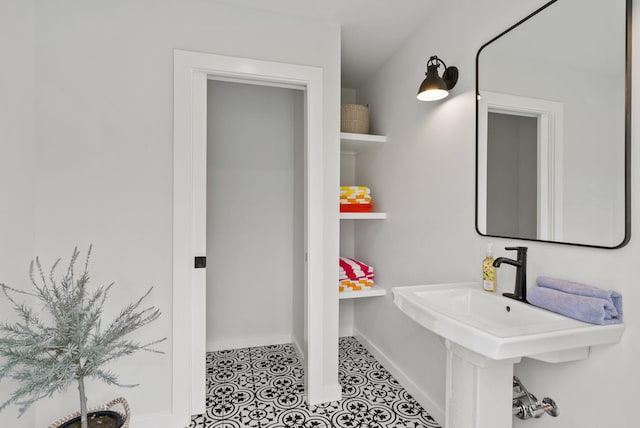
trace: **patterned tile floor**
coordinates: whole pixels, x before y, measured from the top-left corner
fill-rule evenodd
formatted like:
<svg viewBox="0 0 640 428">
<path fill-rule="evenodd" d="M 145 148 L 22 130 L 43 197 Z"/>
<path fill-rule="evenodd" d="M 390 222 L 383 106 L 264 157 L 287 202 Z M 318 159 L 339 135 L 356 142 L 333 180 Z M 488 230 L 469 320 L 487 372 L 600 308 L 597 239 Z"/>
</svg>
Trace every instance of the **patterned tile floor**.
<svg viewBox="0 0 640 428">
<path fill-rule="evenodd" d="M 193 416 L 190 428 L 385 428 L 439 428 L 438 423 L 420 406 L 373 356 L 353 337 L 340 338 L 339 349 L 339 378 L 342 388 L 342 400 L 315 406 L 309 405 L 304 398 L 303 371 L 293 346 L 289 344 L 221 351 L 207 354 L 207 409 L 205 414 Z"/>
</svg>

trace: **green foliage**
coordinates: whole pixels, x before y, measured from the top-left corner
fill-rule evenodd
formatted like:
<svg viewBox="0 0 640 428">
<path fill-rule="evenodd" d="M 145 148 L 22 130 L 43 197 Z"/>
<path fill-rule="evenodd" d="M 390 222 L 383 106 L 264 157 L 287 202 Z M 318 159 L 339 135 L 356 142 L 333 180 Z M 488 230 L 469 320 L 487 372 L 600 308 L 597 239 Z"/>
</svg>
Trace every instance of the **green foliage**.
<svg viewBox="0 0 640 428">
<path fill-rule="evenodd" d="M 85 378 L 97 379 L 111 385 L 130 386 L 136 385 L 121 385 L 116 374 L 104 368 L 107 363 L 140 350 L 160 352 L 152 347 L 165 339 L 144 343 L 140 343 L 123 338 L 129 333 L 157 319 L 161 313 L 154 307 L 139 309 L 143 301 L 150 294 L 151 288 L 138 300 L 124 307 L 109 324 L 102 326 L 103 307 L 113 283 L 99 287 L 92 293 L 88 288 L 89 279 L 88 266 L 91 250 L 90 246 L 82 273 L 78 276 L 74 269 L 80 252 L 75 248 L 65 273 L 56 281 L 56 269 L 60 260 L 54 263 L 47 275 L 43 269 L 38 258 L 30 265 L 30 278 L 34 291 L 22 291 L 0 283 L 3 294 L 12 304 L 19 321 L 14 323 L 4 322 L 0 324 L 0 380 L 7 378 L 13 379 L 19 386 L 4 403 L 0 404 L 0 411 L 12 404 L 20 405 L 20 414 L 24 413 L 35 401 L 65 390 L 74 382 L 82 383 Z M 40 301 L 41 310 L 36 312 L 25 304 L 17 301 L 17 295 L 27 295 Z M 81 408 L 86 408 L 86 398 L 81 392 Z"/>
</svg>

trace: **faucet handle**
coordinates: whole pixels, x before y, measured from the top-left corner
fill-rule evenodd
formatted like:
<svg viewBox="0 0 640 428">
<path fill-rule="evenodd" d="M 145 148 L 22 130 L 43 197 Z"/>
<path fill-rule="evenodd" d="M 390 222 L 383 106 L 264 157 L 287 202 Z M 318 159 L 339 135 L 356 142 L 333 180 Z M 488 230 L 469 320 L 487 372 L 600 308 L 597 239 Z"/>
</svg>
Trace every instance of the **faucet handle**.
<svg viewBox="0 0 640 428">
<path fill-rule="evenodd" d="M 527 253 L 528 247 L 520 246 L 516 246 L 518 247 L 505 247 L 505 250 L 512 250 L 517 251 L 517 257 L 518 261 L 525 261 L 527 257 Z"/>
<path fill-rule="evenodd" d="M 555 417 L 559 416 L 560 412 L 560 411 L 554 400 L 550 398 L 546 397 L 544 397 L 541 403 L 545 412 L 550 415 L 554 417 Z"/>
</svg>

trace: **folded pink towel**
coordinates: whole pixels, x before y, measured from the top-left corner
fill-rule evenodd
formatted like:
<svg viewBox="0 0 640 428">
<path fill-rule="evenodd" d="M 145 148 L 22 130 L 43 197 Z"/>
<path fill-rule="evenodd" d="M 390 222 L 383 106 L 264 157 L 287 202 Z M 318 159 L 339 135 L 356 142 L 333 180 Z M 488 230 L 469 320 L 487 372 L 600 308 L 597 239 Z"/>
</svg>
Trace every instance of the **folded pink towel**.
<svg viewBox="0 0 640 428">
<path fill-rule="evenodd" d="M 372 267 L 358 260 L 350 258 L 344 257 L 340 257 L 339 261 L 340 271 L 340 279 L 351 279 L 351 280 L 363 278 L 374 279 L 374 272 Z"/>
</svg>

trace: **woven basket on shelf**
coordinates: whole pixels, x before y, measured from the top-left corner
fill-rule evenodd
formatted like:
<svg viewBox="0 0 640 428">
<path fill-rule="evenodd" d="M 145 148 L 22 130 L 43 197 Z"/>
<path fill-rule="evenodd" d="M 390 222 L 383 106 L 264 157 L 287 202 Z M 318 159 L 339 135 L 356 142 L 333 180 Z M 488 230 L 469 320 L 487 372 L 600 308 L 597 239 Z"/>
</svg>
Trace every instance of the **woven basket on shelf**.
<svg viewBox="0 0 640 428">
<path fill-rule="evenodd" d="M 129 406 L 127 402 L 122 396 L 111 401 L 105 405 L 89 409 L 87 413 L 89 414 L 93 412 L 106 411 L 114 411 L 122 417 L 124 422 L 121 428 L 129 428 L 130 416 L 130 410 Z M 49 426 L 49 428 L 57 428 L 63 424 L 81 416 L 80 412 L 78 411 L 58 420 Z M 120 404 L 124 410 L 124 413 L 120 411 L 112 410 L 115 405 Z"/>
<path fill-rule="evenodd" d="M 341 105 L 341 132 L 357 133 L 366 134 L 369 132 L 369 107 L 364 105 L 348 104 Z"/>
</svg>

